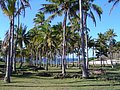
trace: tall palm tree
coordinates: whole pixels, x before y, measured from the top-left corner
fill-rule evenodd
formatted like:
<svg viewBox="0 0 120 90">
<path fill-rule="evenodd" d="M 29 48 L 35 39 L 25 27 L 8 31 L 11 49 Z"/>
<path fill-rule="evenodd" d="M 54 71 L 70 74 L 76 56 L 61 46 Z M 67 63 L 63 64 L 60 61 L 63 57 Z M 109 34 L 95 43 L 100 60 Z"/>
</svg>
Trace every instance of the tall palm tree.
<svg viewBox="0 0 120 90">
<path fill-rule="evenodd" d="M 23 7 L 21 8 L 17 11 L 16 6 L 16 0 L 0 0 L 0 6 L 5 15 L 7 15 L 9 17 L 10 23 L 9 36 L 10 34 L 9 41 L 9 51 L 8 49 L 9 53 L 7 61 L 6 74 L 4 80 L 4 81 L 9 83 L 10 81 L 10 74 L 11 68 L 10 61 L 12 65 L 13 58 L 14 44 L 14 18 L 18 13 L 19 12 L 23 9 Z M 26 0 L 22 0 L 20 1 L 25 3 L 21 6 L 24 6 L 26 2 L 27 4 L 27 1 Z"/>
<path fill-rule="evenodd" d="M 86 47 L 86 65 L 87 63 L 86 67 L 88 68 L 88 49 L 87 45 L 88 43 L 88 30 L 89 30 L 87 26 L 87 18 L 90 17 L 93 21 L 96 27 L 96 19 L 94 13 L 95 11 L 99 17 L 100 21 L 101 20 L 101 16 L 103 11 L 102 11 L 101 7 L 97 6 L 99 5 L 94 4 L 94 0 L 87 0 L 83 2 L 83 10 L 82 8 L 83 12 L 83 21 L 84 27 L 83 27 L 85 31 Z"/>
<path fill-rule="evenodd" d="M 80 16 L 81 22 L 80 20 L 81 24 L 81 28 L 80 26 L 81 30 L 81 35 L 82 47 L 82 51 L 83 65 L 82 64 L 83 68 L 83 77 L 87 77 L 87 69 L 86 71 L 87 67 L 85 67 L 86 62 L 85 57 L 85 51 L 84 42 L 85 44 L 84 40 L 85 40 L 84 36 L 84 32 L 86 33 L 87 23 L 86 24 L 88 15 L 91 19 L 92 17 L 92 19 L 96 26 L 96 21 L 94 15 L 92 11 L 92 8 L 96 13 L 97 11 L 97 13 L 101 19 L 102 9 L 100 7 L 94 4 L 93 3 L 94 0 L 85 0 L 83 1 L 79 0 L 79 5 L 80 3 L 79 8 L 80 12 Z M 86 35 L 85 33 L 86 37 L 86 46 L 87 44 L 87 33 Z"/>
<path fill-rule="evenodd" d="M 73 7 L 77 4 L 75 2 L 77 1 L 73 0 L 69 1 L 65 0 L 55 0 L 57 1 L 53 0 L 47 0 L 52 4 L 43 4 L 43 8 L 40 10 L 44 10 L 42 11 L 46 13 L 51 13 L 52 15 L 47 19 L 52 19 L 56 16 L 62 16 L 63 12 L 64 13 L 63 28 L 63 47 L 62 62 L 62 74 L 65 75 L 65 60 L 66 58 L 65 59 L 66 55 L 66 36 L 65 35 L 66 31 L 66 27 L 67 17 L 69 17 L 69 18 L 73 16 L 76 16 L 76 9 L 78 8 Z"/>
<path fill-rule="evenodd" d="M 13 46 L 14 42 L 13 44 L 14 36 L 14 23 L 15 9 L 16 11 L 15 4 L 15 0 L 10 0 L 4 1 L 6 0 L 1 0 L 0 4 L 2 11 L 3 9 L 4 14 L 8 16 L 10 21 L 10 25 L 9 34 L 10 35 L 9 40 L 9 51 L 8 49 L 9 53 L 7 61 L 6 75 L 5 76 L 4 81 L 9 83 L 10 81 L 11 67 L 10 62 L 12 62 L 13 56 Z"/>
<path fill-rule="evenodd" d="M 16 10 L 15 17 L 17 17 L 17 26 L 19 30 L 20 24 L 20 19 L 21 11 L 23 11 L 23 15 L 25 16 L 25 9 L 28 7 L 30 7 L 29 1 L 27 0 L 16 0 L 16 6 L 15 4 Z M 16 72 L 16 40 L 14 40 L 14 44 L 13 57 L 13 67 L 12 65 L 13 72 Z M 17 34 L 16 37 L 17 39 Z"/>
<path fill-rule="evenodd" d="M 85 38 L 84 35 L 84 31 L 83 27 L 84 29 L 83 18 L 83 10 L 82 3 L 84 3 L 80 0 L 79 0 L 79 4 L 80 18 L 80 26 L 81 38 L 81 42 L 82 46 L 81 44 L 82 52 L 82 65 L 81 63 L 82 69 L 82 77 L 87 78 L 88 76 L 88 71 L 86 67 L 85 53 L 85 40 L 84 42 Z"/>
</svg>

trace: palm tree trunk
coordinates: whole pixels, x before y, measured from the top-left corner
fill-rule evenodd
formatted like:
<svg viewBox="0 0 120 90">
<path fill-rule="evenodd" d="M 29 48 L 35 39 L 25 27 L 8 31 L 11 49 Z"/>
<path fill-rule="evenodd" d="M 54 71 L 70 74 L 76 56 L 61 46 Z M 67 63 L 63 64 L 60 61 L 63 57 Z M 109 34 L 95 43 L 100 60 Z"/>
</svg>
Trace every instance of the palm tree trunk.
<svg viewBox="0 0 120 90">
<path fill-rule="evenodd" d="M 15 74 L 16 71 L 16 51 L 17 47 L 16 49 L 17 45 L 16 41 L 15 41 L 13 53 L 13 63 L 12 67 L 14 67 L 12 69 Z M 20 23 L 19 13 L 18 15 L 18 30 L 19 28 L 19 21 Z M 18 1 L 17 5 L 18 3 L 18 10 L 19 8 L 19 0 Z M 19 35 L 16 35 L 16 40 L 18 36 Z M 14 30 L 13 32 L 13 37 L 14 35 Z M 14 37 L 13 40 L 14 42 Z"/>
<path fill-rule="evenodd" d="M 38 48 L 36 51 L 36 60 L 35 63 L 36 61 L 36 66 L 38 66 Z"/>
<path fill-rule="evenodd" d="M 90 68 L 89 67 L 88 54 L 88 39 L 87 30 L 85 34 L 86 40 L 85 39 L 86 43 L 86 69 Z"/>
<path fill-rule="evenodd" d="M 81 54 L 81 50 L 80 52 L 81 47 L 80 44 L 81 46 L 80 39 L 79 37 L 78 44 L 78 52 L 77 50 L 78 58 L 77 66 L 80 70 L 80 66 L 81 56 L 80 57 Z"/>
<path fill-rule="evenodd" d="M 92 55 L 93 59 L 93 68 L 95 66 L 95 62 L 94 64 L 95 58 L 94 56 L 95 52 L 95 43 L 94 41 L 93 50 L 93 55 L 92 53 L 93 57 Z"/>
<path fill-rule="evenodd" d="M 4 79 L 4 82 L 9 83 L 11 82 L 10 75 L 11 75 L 11 71 L 10 60 L 10 53 L 9 55 L 10 52 L 8 50 L 7 59 L 6 71 Z"/>
<path fill-rule="evenodd" d="M 13 67 L 12 65 L 13 69 L 12 71 L 15 73 L 16 71 L 16 55 L 14 53 L 13 58 Z"/>
<path fill-rule="evenodd" d="M 7 63 L 6 67 L 6 71 L 4 79 L 4 82 L 9 83 L 10 83 L 11 79 L 10 80 L 11 70 L 11 38 L 12 24 L 12 20 L 10 20 L 10 24 L 9 37 L 9 43 L 7 55 L 7 61 L 6 65 Z"/>
<path fill-rule="evenodd" d="M 33 57 L 32 48 L 30 51 L 30 63 L 28 64 L 33 65 Z"/>
<path fill-rule="evenodd" d="M 86 67 L 85 53 L 85 44 L 84 39 L 85 41 L 84 36 L 84 31 L 83 26 L 84 28 L 83 21 L 83 17 L 82 19 L 83 16 L 81 4 L 81 0 L 79 0 L 79 5 L 80 3 L 79 7 L 80 5 L 79 9 L 80 7 L 80 14 L 81 24 L 82 24 L 80 28 L 81 28 L 81 36 L 82 50 L 82 58 L 81 56 L 82 60 L 82 76 L 83 78 L 87 78 L 88 76 L 88 71 Z"/>
<path fill-rule="evenodd" d="M 74 51 L 73 53 L 73 65 L 71 66 L 75 66 L 74 61 Z"/>
<path fill-rule="evenodd" d="M 40 49 L 39 52 L 39 56 L 40 64 L 40 68 L 42 65 L 42 53 Z"/>
<path fill-rule="evenodd" d="M 87 78 L 88 76 L 88 74 L 86 66 L 85 54 L 85 50 L 84 39 L 84 33 L 82 29 L 81 39 L 82 45 L 82 58 L 81 56 L 82 60 L 82 76 L 83 78 Z"/>
<path fill-rule="evenodd" d="M 83 17 L 84 21 L 83 19 L 83 26 L 85 27 L 83 27 L 85 31 L 85 37 L 86 49 L 86 68 L 87 70 L 89 66 L 88 55 L 88 37 L 87 24 L 87 12 L 86 10 L 83 14 L 84 18 Z"/>
<path fill-rule="evenodd" d="M 14 37 L 14 15 L 13 13 L 12 20 L 12 29 L 11 34 L 12 32 L 11 37 L 11 66 L 12 66 L 14 66 L 14 67 L 11 68 L 14 68 L 10 70 L 12 71 L 11 72 L 13 71 L 11 70 L 14 70 L 15 72 L 15 65 L 16 61 L 15 63 L 15 56 L 14 58 L 15 54 L 15 50 Z"/>
<path fill-rule="evenodd" d="M 46 71 L 48 71 L 48 52 L 46 50 Z"/>
<path fill-rule="evenodd" d="M 55 57 L 56 65 L 57 69 L 58 67 L 58 60 L 57 55 L 53 56 Z"/>
<path fill-rule="evenodd" d="M 23 49 L 21 47 L 20 54 L 20 64 L 19 68 L 21 68 L 23 64 L 23 58 L 22 53 Z"/>
<path fill-rule="evenodd" d="M 81 58 L 80 60 L 80 54 L 78 57 L 78 67 L 80 70 L 80 62 Z"/>
<path fill-rule="evenodd" d="M 114 68 L 113 62 L 112 58 L 113 60 L 113 54 L 114 53 L 110 52 L 110 55 L 111 67 Z"/>
<path fill-rule="evenodd" d="M 65 65 L 66 53 L 66 25 L 67 15 L 67 11 L 65 11 L 65 15 L 63 23 L 63 47 L 62 60 L 62 73 L 64 76 L 66 72 L 65 69 Z"/>
</svg>

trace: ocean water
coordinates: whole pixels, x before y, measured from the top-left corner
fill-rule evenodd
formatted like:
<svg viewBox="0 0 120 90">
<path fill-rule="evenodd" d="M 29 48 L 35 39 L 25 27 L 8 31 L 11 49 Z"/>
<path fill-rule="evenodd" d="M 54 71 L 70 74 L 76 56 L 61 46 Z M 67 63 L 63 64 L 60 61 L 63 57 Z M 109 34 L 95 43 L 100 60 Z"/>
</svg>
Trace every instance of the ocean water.
<svg viewBox="0 0 120 90">
<path fill-rule="evenodd" d="M 78 61 L 78 58 L 73 58 L 75 59 L 71 58 L 66 58 L 65 62 L 67 62 L 72 63 L 73 61 L 76 62 Z M 61 58 L 58 58 L 55 60 L 51 60 L 47 62 L 51 63 L 56 64 L 56 60 L 58 64 L 62 63 L 61 62 Z M 42 61 L 43 64 L 46 63 L 46 58 L 43 58 Z M 35 61 L 37 60 L 33 60 L 33 63 L 37 62 Z M 40 60 L 38 60 L 38 65 L 40 62 Z"/>
</svg>

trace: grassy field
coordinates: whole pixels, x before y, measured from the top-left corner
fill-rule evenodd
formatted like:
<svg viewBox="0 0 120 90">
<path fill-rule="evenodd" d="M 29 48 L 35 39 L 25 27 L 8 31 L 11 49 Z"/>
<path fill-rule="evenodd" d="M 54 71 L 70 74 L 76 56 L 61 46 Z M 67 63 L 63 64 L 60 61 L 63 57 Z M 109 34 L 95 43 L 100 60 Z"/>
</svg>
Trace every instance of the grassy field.
<svg viewBox="0 0 120 90">
<path fill-rule="evenodd" d="M 57 69 L 52 67 L 49 71 L 46 72 L 45 70 L 40 70 L 36 72 L 34 71 L 24 71 L 27 73 L 23 75 L 19 74 L 14 74 L 11 78 L 11 83 L 7 84 L 3 82 L 3 78 L 0 78 L 0 90 L 120 90 L 120 69 L 118 65 L 116 68 L 112 69 L 109 67 L 105 67 L 104 69 L 106 70 L 106 74 L 98 75 L 94 75 L 94 78 L 87 79 L 75 78 L 70 78 L 58 79 L 54 79 L 54 75 L 60 72 L 60 68 Z M 67 73 L 71 74 L 69 75 L 77 73 L 78 75 L 80 72 L 80 70 L 74 67 L 67 70 Z M 55 73 L 51 76 L 41 76 L 37 74 L 40 73 Z"/>
</svg>

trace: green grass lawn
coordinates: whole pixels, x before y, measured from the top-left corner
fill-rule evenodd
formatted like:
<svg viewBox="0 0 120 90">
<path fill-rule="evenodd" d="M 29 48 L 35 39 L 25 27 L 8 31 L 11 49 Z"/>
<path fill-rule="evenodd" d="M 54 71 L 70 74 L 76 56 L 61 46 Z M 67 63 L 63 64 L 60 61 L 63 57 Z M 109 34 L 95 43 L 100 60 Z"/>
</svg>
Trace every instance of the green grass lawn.
<svg viewBox="0 0 120 90">
<path fill-rule="evenodd" d="M 57 79 L 53 79 L 55 78 L 53 76 L 49 77 L 37 76 L 36 73 L 40 73 L 45 72 L 47 71 L 42 70 L 37 72 L 32 72 L 32 74 L 20 75 L 13 75 L 11 78 L 11 83 L 6 84 L 6 83 L 3 82 L 3 78 L 1 78 L 0 83 L 0 90 L 120 90 L 120 69 L 115 70 L 114 68 L 113 70 L 111 69 L 105 68 L 107 73 L 108 74 L 103 75 L 99 75 L 97 79 L 95 78 L 88 79 L 74 78 Z M 73 74 L 75 73 L 79 73 L 80 71 L 80 70 L 76 68 L 72 68 L 67 70 L 67 73 Z M 60 72 L 60 68 L 56 69 L 57 68 L 50 68 L 49 72 L 48 70 L 47 72 L 51 73 L 55 73 Z"/>
</svg>

